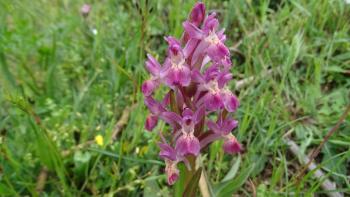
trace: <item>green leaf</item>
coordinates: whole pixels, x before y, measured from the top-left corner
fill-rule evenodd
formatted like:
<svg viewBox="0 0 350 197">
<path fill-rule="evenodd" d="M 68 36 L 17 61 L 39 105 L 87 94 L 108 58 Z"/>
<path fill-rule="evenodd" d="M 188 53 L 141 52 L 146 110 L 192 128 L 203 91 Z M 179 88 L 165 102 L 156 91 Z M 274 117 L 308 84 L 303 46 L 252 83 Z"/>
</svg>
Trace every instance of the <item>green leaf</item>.
<svg viewBox="0 0 350 197">
<path fill-rule="evenodd" d="M 65 167 L 63 163 L 63 159 L 59 152 L 58 148 L 52 139 L 50 135 L 48 135 L 46 130 L 45 129 L 38 126 L 34 122 L 34 120 L 30 119 L 30 123 L 33 130 L 33 134 L 34 139 L 33 143 L 35 143 L 36 147 L 36 151 L 37 155 L 44 166 L 45 166 L 51 171 L 55 171 L 61 182 L 62 183 L 65 190 L 68 191 L 68 185 L 66 182 L 66 171 Z"/>
<path fill-rule="evenodd" d="M 252 164 L 246 168 L 242 169 L 241 170 L 237 177 L 233 179 L 228 181 L 222 182 L 215 186 L 214 189 L 215 196 L 219 197 L 223 197 L 230 196 L 245 183 L 249 176 L 252 172 L 255 166 L 255 164 Z"/>
<path fill-rule="evenodd" d="M 239 168 L 241 161 L 241 157 L 239 154 L 238 157 L 234 164 L 232 166 L 230 170 L 226 175 L 221 182 L 229 181 L 230 180 L 234 178 Z"/>
<path fill-rule="evenodd" d="M 191 197 L 196 196 L 196 193 L 198 188 L 198 184 L 201 176 L 202 170 L 201 166 L 195 173 L 191 179 L 184 192 L 182 196 L 187 197 Z"/>
<path fill-rule="evenodd" d="M 152 164 L 164 166 L 164 163 L 160 161 L 156 160 L 146 159 L 132 158 L 134 157 L 120 156 L 119 154 L 115 154 L 111 152 L 95 148 L 88 148 L 88 150 L 94 151 L 104 155 L 116 158 L 120 158 L 124 160 L 129 161 L 141 163 Z"/>
<path fill-rule="evenodd" d="M 284 167 L 285 163 L 283 159 L 279 164 L 276 170 L 275 168 L 274 168 L 272 176 L 270 185 L 270 189 L 273 189 L 281 179 L 283 177 Z"/>
</svg>

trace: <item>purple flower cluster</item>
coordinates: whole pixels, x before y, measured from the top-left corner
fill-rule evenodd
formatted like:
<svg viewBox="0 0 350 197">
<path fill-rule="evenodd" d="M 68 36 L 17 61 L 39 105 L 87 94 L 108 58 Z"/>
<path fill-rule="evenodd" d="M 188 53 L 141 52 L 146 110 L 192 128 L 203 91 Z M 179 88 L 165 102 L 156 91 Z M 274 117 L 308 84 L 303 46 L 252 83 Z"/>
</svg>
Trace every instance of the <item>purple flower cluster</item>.
<svg viewBox="0 0 350 197">
<path fill-rule="evenodd" d="M 230 117 L 230 112 L 235 112 L 239 105 L 237 98 L 229 89 L 227 85 L 232 78 L 230 71 L 232 64 L 230 60 L 230 53 L 224 42 L 226 38 L 224 34 L 224 30 L 218 30 L 219 23 L 214 12 L 206 16 L 204 3 L 197 3 L 192 10 L 188 19 L 183 23 L 184 31 L 181 41 L 171 36 L 164 38 L 168 43 L 167 56 L 162 66 L 153 56 L 149 55 L 145 65 L 145 67 L 152 76 L 142 84 L 142 91 L 145 97 L 145 104 L 151 112 L 146 120 L 145 127 L 147 130 L 152 131 L 158 123 L 158 119 L 161 119 L 170 125 L 173 130 L 165 137 L 160 131 L 161 142 L 159 143 L 160 151 L 160 157 L 165 160 L 166 166 L 165 170 L 168 177 L 168 184 L 172 184 L 179 178 L 179 171 L 176 163 L 183 162 L 190 171 L 191 166 L 188 160 L 188 155 L 198 156 L 201 150 L 214 141 L 220 139 L 224 139 L 223 148 L 225 152 L 231 154 L 240 152 L 243 149 L 231 131 L 237 127 L 238 122 Z M 162 84 L 169 88 L 168 92 L 161 101 L 155 100 L 152 96 L 154 92 Z"/>
</svg>

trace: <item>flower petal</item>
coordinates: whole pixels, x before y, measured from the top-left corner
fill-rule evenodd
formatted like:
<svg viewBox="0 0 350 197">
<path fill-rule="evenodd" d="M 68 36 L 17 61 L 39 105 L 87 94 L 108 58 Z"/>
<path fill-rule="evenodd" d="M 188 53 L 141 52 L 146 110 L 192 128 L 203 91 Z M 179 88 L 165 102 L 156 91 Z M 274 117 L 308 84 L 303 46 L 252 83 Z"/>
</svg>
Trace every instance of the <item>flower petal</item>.
<svg viewBox="0 0 350 197">
<path fill-rule="evenodd" d="M 166 38 L 165 36 L 165 39 L 168 43 L 170 45 L 180 45 L 180 43 L 176 38 L 171 36 L 167 36 Z"/>
<path fill-rule="evenodd" d="M 148 54 L 147 56 L 148 58 L 145 64 L 145 66 L 148 71 L 149 72 L 154 76 L 158 76 L 161 69 L 161 65 L 159 63 L 152 55 Z"/>
<path fill-rule="evenodd" d="M 206 107 L 202 106 L 198 109 L 197 110 L 193 116 L 193 118 L 194 124 L 198 124 L 202 119 L 205 115 L 205 108 Z"/>
<path fill-rule="evenodd" d="M 219 88 L 223 88 L 227 83 L 229 81 L 232 79 L 232 74 L 228 72 L 223 72 L 219 74 L 218 79 L 217 78 Z"/>
<path fill-rule="evenodd" d="M 188 154 L 191 154 L 196 156 L 199 154 L 200 148 L 200 144 L 198 139 L 192 134 L 182 134 L 184 135 L 180 136 L 176 142 L 176 146 L 175 148 L 179 155 L 184 156 Z"/>
<path fill-rule="evenodd" d="M 226 35 L 224 34 L 225 30 L 226 29 L 223 29 L 217 32 L 216 33 L 217 36 L 222 43 L 224 43 L 224 42 L 226 39 Z"/>
<path fill-rule="evenodd" d="M 174 112 L 164 112 L 160 114 L 160 118 L 169 124 L 174 128 L 176 128 L 177 125 L 181 125 L 182 120 L 180 116 Z"/>
<path fill-rule="evenodd" d="M 185 58 L 188 58 L 193 54 L 194 50 L 197 46 L 199 41 L 196 39 L 189 39 L 186 44 L 183 50 Z"/>
<path fill-rule="evenodd" d="M 205 81 L 207 81 L 207 82 L 216 78 L 217 78 L 217 75 L 218 77 L 220 71 L 219 68 L 218 64 L 215 64 L 215 63 L 209 67 L 205 72 L 204 75 Z"/>
<path fill-rule="evenodd" d="M 186 66 L 182 67 L 177 74 L 178 74 L 177 79 L 178 79 L 178 83 L 183 86 L 185 86 L 185 87 L 189 85 L 191 81 L 191 73 L 190 69 Z"/>
<path fill-rule="evenodd" d="M 228 135 L 233 129 L 237 127 L 238 123 L 238 121 L 232 119 L 226 118 L 228 119 L 224 120 L 221 126 L 221 133 L 224 135 Z"/>
<path fill-rule="evenodd" d="M 211 111 L 214 111 L 219 109 L 223 107 L 223 101 L 220 95 L 218 94 L 211 94 L 209 93 L 205 95 L 205 99 L 204 102 L 206 106 L 207 109 Z"/>
<path fill-rule="evenodd" d="M 168 159 L 174 161 L 176 160 L 176 152 L 174 148 L 173 148 L 169 145 L 165 143 L 159 143 L 160 151 L 159 156 L 163 159 Z"/>
<path fill-rule="evenodd" d="M 202 68 L 206 65 L 211 61 L 210 57 L 206 55 L 203 60 L 201 68 Z"/>
<path fill-rule="evenodd" d="M 187 21 L 186 20 L 183 24 L 184 30 L 185 28 L 186 33 L 188 33 L 189 37 L 192 38 L 198 39 L 202 39 L 204 34 L 203 33 L 200 29 L 193 24 Z"/>
<path fill-rule="evenodd" d="M 182 113 L 182 117 L 185 118 L 185 117 L 190 118 L 192 119 L 193 115 L 193 112 L 190 108 L 186 107 L 183 111 Z"/>
<path fill-rule="evenodd" d="M 169 47 L 168 50 L 169 54 L 171 57 L 176 56 L 180 53 L 182 53 L 182 50 L 180 42 L 175 38 L 170 36 L 166 37 L 165 38 L 165 39 L 168 43 Z"/>
<path fill-rule="evenodd" d="M 166 109 L 157 101 L 150 96 L 148 96 L 147 98 L 146 96 L 144 103 L 145 101 L 145 104 L 151 112 L 155 115 L 159 115 L 161 113 L 166 111 Z"/>
<path fill-rule="evenodd" d="M 194 51 L 192 57 L 191 62 L 191 66 L 195 65 L 199 59 L 202 59 L 199 57 L 205 56 L 205 53 L 209 45 L 207 41 L 206 43 L 203 39 L 202 41 L 200 41 L 198 45 Z"/>
<path fill-rule="evenodd" d="M 195 136 L 191 136 L 193 137 L 190 137 L 189 143 L 188 145 L 189 153 L 194 155 L 197 156 L 199 154 L 200 150 L 200 143 L 198 139 L 198 138 L 195 137 Z"/>
<path fill-rule="evenodd" d="M 194 82 L 199 83 L 203 83 L 201 84 L 205 83 L 204 77 L 202 75 L 199 71 L 198 69 L 193 69 L 191 72 L 191 77 Z"/>
<path fill-rule="evenodd" d="M 219 133 L 220 129 L 218 125 L 212 121 L 210 120 L 208 120 L 207 123 L 208 128 L 210 129 L 215 133 Z"/>
<path fill-rule="evenodd" d="M 218 20 L 214 17 L 216 17 L 216 13 L 214 12 L 207 16 L 207 17 L 204 21 L 203 30 L 206 32 L 215 31 L 218 27 L 219 23 Z"/>
<path fill-rule="evenodd" d="M 232 63 L 230 57 L 231 56 L 226 56 L 221 60 L 221 64 L 224 66 L 225 70 L 229 70 L 229 69 L 232 65 Z"/>
<path fill-rule="evenodd" d="M 223 97 L 224 97 L 224 104 L 227 111 L 231 112 L 235 112 L 237 109 L 239 105 L 239 101 L 238 101 L 237 97 L 230 92 L 229 93 L 225 93 Z"/>
<path fill-rule="evenodd" d="M 170 90 L 164 97 L 161 103 L 163 107 L 169 105 L 170 103 Z"/>
<path fill-rule="evenodd" d="M 226 62 L 227 57 L 230 55 L 229 51 L 227 47 L 221 43 L 217 43 L 219 44 L 211 44 L 210 47 L 207 48 L 207 53 L 210 58 L 216 63 L 222 64 L 222 62 L 223 58 Z"/>
</svg>

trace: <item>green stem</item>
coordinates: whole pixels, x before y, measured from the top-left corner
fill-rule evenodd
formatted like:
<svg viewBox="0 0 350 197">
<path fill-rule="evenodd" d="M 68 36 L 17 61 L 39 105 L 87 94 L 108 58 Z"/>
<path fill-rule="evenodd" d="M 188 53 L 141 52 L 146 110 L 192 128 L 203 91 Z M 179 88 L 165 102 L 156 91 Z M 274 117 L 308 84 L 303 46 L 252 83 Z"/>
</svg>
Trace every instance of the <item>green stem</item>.
<svg viewBox="0 0 350 197">
<path fill-rule="evenodd" d="M 196 163 L 196 157 L 192 155 L 188 155 L 187 158 L 190 164 L 191 168 L 191 170 L 187 169 L 187 166 L 185 169 L 185 181 L 184 188 L 187 188 L 188 184 L 190 184 L 190 182 L 196 171 L 195 169 Z"/>
</svg>

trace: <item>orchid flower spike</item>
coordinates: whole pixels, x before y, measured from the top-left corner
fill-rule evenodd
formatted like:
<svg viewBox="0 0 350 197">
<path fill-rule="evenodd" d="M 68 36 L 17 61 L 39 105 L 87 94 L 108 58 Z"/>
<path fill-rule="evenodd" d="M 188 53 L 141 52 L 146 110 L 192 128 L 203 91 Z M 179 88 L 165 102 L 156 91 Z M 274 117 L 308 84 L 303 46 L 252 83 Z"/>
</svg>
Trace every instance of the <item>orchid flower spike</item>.
<svg viewBox="0 0 350 197">
<path fill-rule="evenodd" d="M 151 55 L 148 55 L 145 67 L 151 77 L 143 82 L 141 90 L 145 97 L 144 101 L 150 112 L 145 121 L 146 130 L 151 131 L 155 129 L 159 120 L 162 120 L 169 125 L 168 132 L 159 132 L 161 140 L 158 144 L 160 148 L 159 156 L 166 162 L 165 172 L 168 178 L 168 184 L 173 185 L 180 176 L 177 166 L 182 161 L 189 170 L 193 169 L 188 157 L 197 157 L 208 145 L 217 140 L 223 140 L 223 151 L 229 154 L 240 153 L 244 149 L 232 132 L 238 125 L 238 121 L 232 118 L 232 114 L 239 108 L 239 102 L 236 96 L 229 88 L 229 83 L 233 77 L 230 71 L 232 67 L 229 50 L 225 43 L 226 37 L 223 30 L 219 30 L 219 22 L 214 12 L 206 16 L 205 4 L 197 2 L 186 20 L 183 24 L 184 30 L 181 40 L 167 35 L 164 40 L 168 43 L 167 55 L 162 64 Z M 168 89 L 162 100 L 155 100 L 154 93 L 162 86 Z"/>
</svg>

